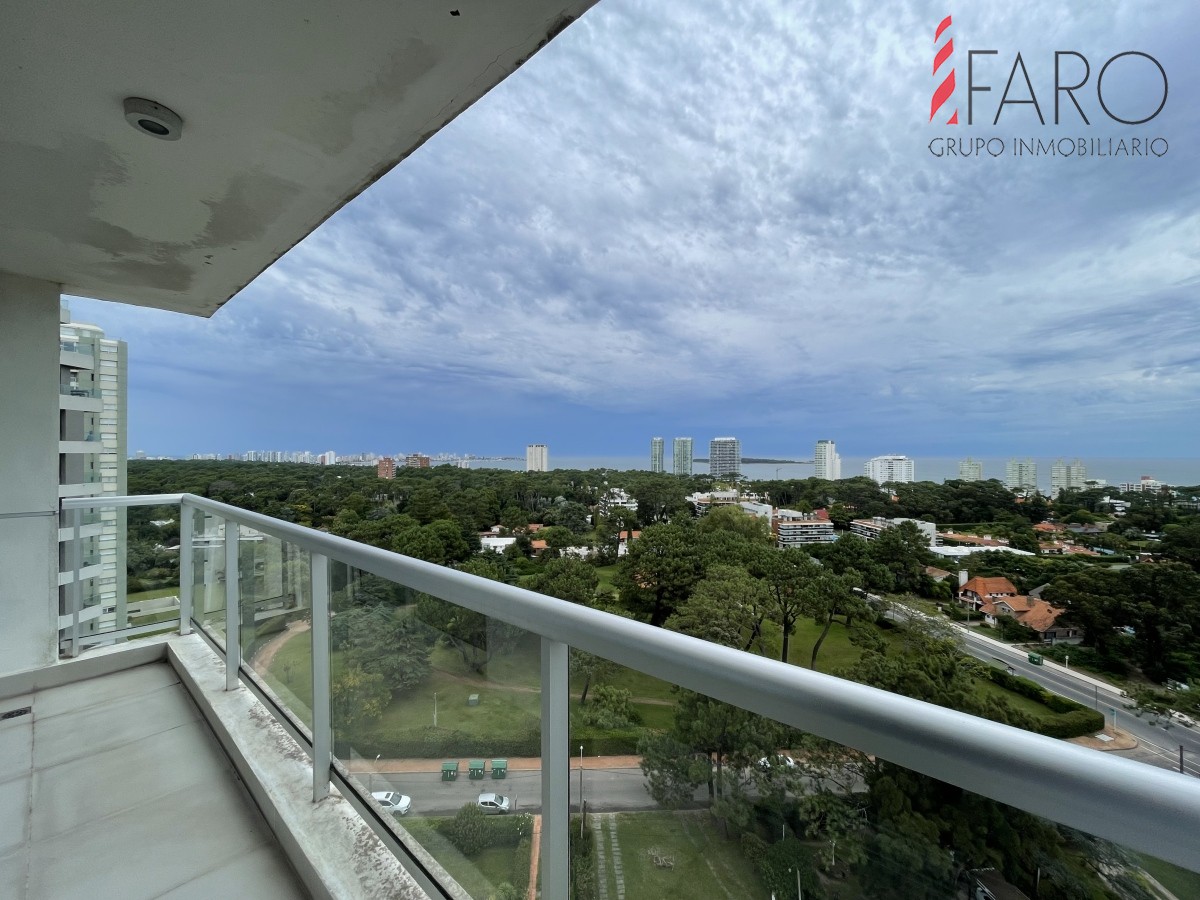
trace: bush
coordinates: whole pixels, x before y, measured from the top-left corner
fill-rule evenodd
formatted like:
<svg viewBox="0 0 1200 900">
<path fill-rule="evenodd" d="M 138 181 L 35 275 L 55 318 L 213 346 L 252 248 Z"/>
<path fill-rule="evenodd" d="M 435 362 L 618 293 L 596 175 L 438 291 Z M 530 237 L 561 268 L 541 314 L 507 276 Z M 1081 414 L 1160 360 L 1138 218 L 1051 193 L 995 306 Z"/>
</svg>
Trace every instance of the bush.
<svg viewBox="0 0 1200 900">
<path fill-rule="evenodd" d="M 596 864 L 593 842 L 593 834 L 590 828 L 579 828 L 579 817 L 572 817 L 570 832 L 570 869 L 572 885 L 572 900 L 597 900 L 598 894 Z"/>
<path fill-rule="evenodd" d="M 765 887 L 778 896 L 789 896 L 796 890 L 796 871 L 799 871 L 804 895 L 815 900 L 825 896 L 816 876 L 812 851 L 795 838 L 790 836 L 769 846 L 758 864 Z"/>
<path fill-rule="evenodd" d="M 1105 720 L 1103 714 L 1095 710 L 1080 707 L 1074 711 L 1062 714 L 1051 720 L 1038 720 L 1036 729 L 1039 733 L 1052 737 L 1062 739 L 1097 733 L 1104 728 Z"/>
<path fill-rule="evenodd" d="M 958 622 L 967 621 L 967 612 L 956 604 L 945 604 L 942 608 L 945 615 L 952 620 Z M 978 616 L 975 620 L 978 621 Z"/>
<path fill-rule="evenodd" d="M 532 818 L 528 815 L 493 817 L 486 814 L 473 803 L 463 805 L 453 818 L 439 821 L 436 826 L 464 855 L 471 856 L 491 847 L 519 846 L 522 841 L 528 841 L 532 833 Z M 528 871 L 522 877 L 527 887 Z"/>
</svg>

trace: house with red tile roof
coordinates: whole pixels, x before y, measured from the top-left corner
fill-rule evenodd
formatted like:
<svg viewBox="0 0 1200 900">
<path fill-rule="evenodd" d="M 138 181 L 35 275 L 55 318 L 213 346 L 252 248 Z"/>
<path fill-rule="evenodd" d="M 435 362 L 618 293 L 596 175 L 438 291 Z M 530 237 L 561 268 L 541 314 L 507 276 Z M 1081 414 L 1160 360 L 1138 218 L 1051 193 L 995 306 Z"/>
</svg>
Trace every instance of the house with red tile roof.
<svg viewBox="0 0 1200 900">
<path fill-rule="evenodd" d="M 995 625 L 999 617 L 1004 616 L 1010 617 L 1036 632 L 1042 641 L 1051 643 L 1062 642 L 1078 643 L 1082 638 L 1084 629 L 1057 621 L 1066 611 L 1055 607 L 1038 598 L 1017 595 L 984 602 L 980 608 L 988 624 Z"/>
<path fill-rule="evenodd" d="M 1016 587 L 1006 577 L 987 577 L 977 576 L 964 583 L 959 591 L 959 598 L 962 605 L 969 606 L 975 610 L 979 610 L 984 603 L 998 598 L 1013 597 L 1019 595 Z"/>
</svg>

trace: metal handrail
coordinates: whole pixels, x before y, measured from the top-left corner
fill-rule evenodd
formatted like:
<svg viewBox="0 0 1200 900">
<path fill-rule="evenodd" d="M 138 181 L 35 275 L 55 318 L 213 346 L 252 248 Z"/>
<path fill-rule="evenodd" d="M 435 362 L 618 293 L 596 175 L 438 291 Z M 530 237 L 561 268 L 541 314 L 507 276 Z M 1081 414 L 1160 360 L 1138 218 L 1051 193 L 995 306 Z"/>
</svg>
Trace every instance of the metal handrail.
<svg viewBox="0 0 1200 900">
<path fill-rule="evenodd" d="M 553 643 L 569 645 L 993 799 L 1200 872 L 1200 781 L 1187 777 L 857 683 L 775 661 L 401 555 L 191 494 L 65 499 L 62 507 L 161 505 L 178 502 L 187 508 L 202 510 L 318 554 L 532 632 Z"/>
</svg>

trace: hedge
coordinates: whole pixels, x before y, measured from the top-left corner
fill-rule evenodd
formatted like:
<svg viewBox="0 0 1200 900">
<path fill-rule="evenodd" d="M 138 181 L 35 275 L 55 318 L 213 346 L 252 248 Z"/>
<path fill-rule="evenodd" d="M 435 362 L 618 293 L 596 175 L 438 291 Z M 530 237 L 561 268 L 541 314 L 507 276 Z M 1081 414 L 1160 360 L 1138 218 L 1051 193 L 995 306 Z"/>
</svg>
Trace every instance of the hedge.
<svg viewBox="0 0 1200 900">
<path fill-rule="evenodd" d="M 1041 703 L 1058 715 L 1052 719 L 1035 718 L 1032 729 L 1038 733 L 1057 738 L 1070 738 L 1094 733 L 1103 729 L 1105 722 L 1103 714 L 1062 696 L 1051 693 L 1029 679 L 1011 675 L 997 668 L 990 668 L 988 674 L 992 681 L 1000 686 Z"/>
<path fill-rule="evenodd" d="M 478 735 L 452 729 L 424 726 L 401 732 L 365 729 L 348 734 L 339 744 L 338 755 L 347 758 L 341 749 L 347 741 L 363 756 L 380 754 L 388 758 L 460 758 L 535 757 L 541 755 L 540 730 L 532 729 L 516 736 Z"/>
</svg>

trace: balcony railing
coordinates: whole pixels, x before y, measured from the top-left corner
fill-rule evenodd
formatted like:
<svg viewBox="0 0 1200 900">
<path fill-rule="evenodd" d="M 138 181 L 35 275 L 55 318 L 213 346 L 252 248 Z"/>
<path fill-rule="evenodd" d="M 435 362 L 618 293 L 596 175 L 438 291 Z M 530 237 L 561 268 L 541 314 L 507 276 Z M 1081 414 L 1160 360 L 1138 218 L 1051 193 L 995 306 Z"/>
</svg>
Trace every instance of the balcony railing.
<svg viewBox="0 0 1200 900">
<path fill-rule="evenodd" d="M 185 634 L 198 627 L 224 654 L 228 690 L 243 681 L 257 686 L 277 705 L 275 712 L 306 740 L 313 762 L 313 801 L 328 795 L 331 778 L 342 778 L 361 791 L 360 805 L 378 831 L 391 834 L 410 868 L 427 874 L 436 896 L 471 896 L 459 883 L 465 871 L 418 821 L 381 817 L 368 796 L 373 784 L 354 784 L 381 754 L 398 755 L 355 724 L 357 703 L 370 703 L 369 692 L 345 679 L 356 649 L 353 634 L 330 637 L 351 626 L 343 619 L 355 594 L 377 589 L 365 575 L 384 580 L 424 616 L 441 602 L 458 611 L 444 620 L 435 652 L 468 673 L 457 680 L 475 685 L 468 669 L 501 644 L 537 640 L 537 691 L 513 692 L 503 716 L 523 716 L 540 732 L 541 890 L 545 898 L 569 897 L 569 821 L 572 787 L 568 651 L 581 651 L 1059 823 L 1200 872 L 1200 781 L 1181 775 L 537 594 L 528 590 L 407 557 L 192 495 L 64 499 L 63 506 L 79 524 L 85 510 L 100 506 L 179 505 L 180 511 L 180 577 L 177 627 Z M 475 644 L 451 634 L 445 622 L 473 614 L 485 617 Z M 65 646 L 73 653 L 105 636 L 81 635 L 77 625 L 64 631 Z M 487 688 L 500 683 L 515 663 L 487 667 Z M 113 631 L 110 640 L 166 627 L 160 622 Z M 487 756 L 475 746 L 455 755 L 439 749 L 428 755 Z M 423 689 L 387 685 L 407 697 Z M 437 724 L 438 698 L 433 694 L 432 721 Z"/>
<path fill-rule="evenodd" d="M 60 384 L 60 394 L 66 396 L 82 397 L 95 399 L 100 397 L 100 393 L 98 389 L 84 387 L 78 384 Z"/>
</svg>

